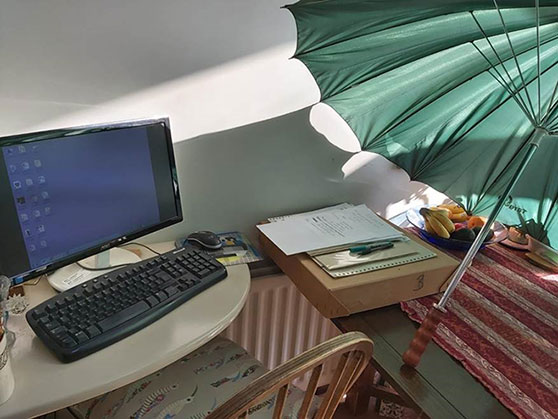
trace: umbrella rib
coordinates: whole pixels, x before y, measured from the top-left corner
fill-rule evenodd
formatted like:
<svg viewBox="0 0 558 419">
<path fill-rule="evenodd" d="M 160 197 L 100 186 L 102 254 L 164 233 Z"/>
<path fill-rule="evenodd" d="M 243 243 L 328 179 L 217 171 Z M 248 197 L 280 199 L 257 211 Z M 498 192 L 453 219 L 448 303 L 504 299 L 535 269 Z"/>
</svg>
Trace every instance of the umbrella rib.
<svg viewBox="0 0 558 419">
<path fill-rule="evenodd" d="M 379 141 L 388 133 L 417 113 L 424 109 L 424 106 L 419 109 L 415 110 L 403 118 L 400 118 L 385 128 L 371 139 L 369 139 L 362 144 L 363 150 L 371 146 Z M 483 73 L 479 73 L 467 79 L 460 83 L 459 85 L 461 85 L 468 82 Z M 533 125 L 536 126 L 532 117 L 528 112 L 523 113 Z M 551 65 L 547 69 L 542 72 L 544 74 L 557 66 L 558 62 Z M 509 96 L 515 100 L 518 100 L 513 96 Z M 498 105 L 494 110 L 498 109 L 500 105 Z M 489 72 L 489 69 L 483 71 Z M 494 74 L 490 76 L 494 78 Z M 323 103 L 328 103 L 327 100 Z M 336 108 L 330 104 L 334 109 Z M 533 81 L 531 81 L 527 84 L 529 84 Z M 496 78 L 494 79 L 498 82 Z M 551 40 L 547 42 L 551 42 Z"/>
<path fill-rule="evenodd" d="M 511 90 L 511 88 L 505 81 L 502 75 L 496 68 L 484 53 L 473 43 L 472 44 L 488 63 L 491 67 L 494 72 L 502 79 L 497 78 L 489 69 L 488 72 L 510 95 L 516 102 L 521 109 L 535 127 L 536 123 L 532 115 L 528 111 L 524 102 L 518 99 L 522 97 L 518 94 L 517 88 L 514 83 L 513 89 L 516 89 L 515 92 Z"/>
<path fill-rule="evenodd" d="M 556 130 L 556 127 L 554 127 L 555 123 L 558 122 L 558 116 L 557 116 L 551 120 L 547 125 L 548 129 L 554 131 Z"/>
<path fill-rule="evenodd" d="M 537 88 L 538 98 L 538 117 L 537 121 L 540 123 L 542 118 L 541 111 L 541 71 L 540 48 L 540 0 L 535 0 L 536 14 L 536 24 L 537 46 L 537 64 L 538 84 Z"/>
<path fill-rule="evenodd" d="M 550 99 L 548 108 L 543 119 L 541 123 L 541 127 L 545 125 L 548 119 L 558 104 L 558 100 L 556 103 L 553 103 L 555 99 L 556 94 L 558 90 L 558 81 L 557 81 Z"/>
<path fill-rule="evenodd" d="M 459 143 L 459 140 L 469 133 L 474 129 L 487 118 L 495 112 L 508 101 L 506 100 L 498 105 L 472 126 L 464 133 L 460 136 L 458 140 L 454 141 L 452 145 L 445 149 L 438 157 L 442 154 L 445 153 L 453 148 L 455 144 Z M 425 171 L 429 169 L 434 162 L 432 161 L 428 163 L 414 174 L 412 177 L 413 180 L 419 180 L 420 182 L 419 176 Z M 557 62 L 545 70 L 543 74 L 551 70 L 557 66 L 558 62 Z M 558 134 L 558 130 L 554 133 Z"/>
<path fill-rule="evenodd" d="M 549 103 L 549 107 L 546 113 L 544 118 L 541 123 L 541 126 L 545 127 L 551 125 L 548 121 L 552 114 L 556 109 L 558 106 L 558 99 L 555 103 L 554 101 L 556 94 L 558 91 L 558 80 L 553 91 L 550 102 Z M 556 116 L 553 120 L 553 122 L 556 118 Z"/>
<path fill-rule="evenodd" d="M 535 130 L 529 132 L 529 134 L 526 138 L 525 142 L 519 149 L 515 156 L 508 161 L 508 162 L 492 182 L 490 182 L 487 178 L 483 188 L 485 192 L 480 194 L 479 198 L 476 205 L 478 205 L 488 194 L 491 189 L 503 178 L 505 173 L 512 167 L 516 160 L 519 156 L 519 152 L 525 147 L 528 147 L 531 138 Z"/>
<path fill-rule="evenodd" d="M 492 0 L 495 6 L 501 21 L 503 29 L 507 39 L 513 57 L 523 85 L 531 111 L 534 117 L 535 113 L 534 108 L 529 94 L 527 90 L 525 80 L 518 61 L 510 36 L 501 11 L 498 5 L 497 0 Z"/>
<path fill-rule="evenodd" d="M 544 225 L 548 225 L 549 221 L 553 221 L 552 220 L 556 215 L 556 213 L 552 214 L 555 207 L 558 202 L 558 195 L 556 196 L 555 196 L 551 203 L 548 207 L 546 211 L 544 211 L 544 218 L 543 217 L 541 213 L 542 209 L 542 206 L 539 206 L 539 210 L 538 217 L 542 224 Z M 547 181 L 545 187 L 545 191 L 548 191 L 548 185 L 550 182 L 550 178 L 547 178 Z M 542 220 L 544 219 L 544 223 Z"/>
<path fill-rule="evenodd" d="M 553 116 L 555 117 L 550 118 L 550 113 L 546 118 L 544 122 L 545 122 L 545 128 L 546 126 L 549 130 L 553 130 L 552 124 L 553 126 L 558 120 L 558 115 Z M 552 111 L 553 113 L 558 103 L 553 107 Z"/>
<path fill-rule="evenodd" d="M 378 141 L 390 131 L 394 129 L 409 118 L 421 111 L 423 108 L 422 106 L 421 108 L 412 112 L 404 117 L 399 119 L 390 125 L 385 128 L 372 139 L 366 141 L 366 144 L 362 144 L 364 148 Z M 536 126 L 533 118 L 529 112 L 524 112 L 526 116 L 533 125 Z M 481 73 L 477 74 L 460 83 L 459 86 L 471 80 L 475 77 L 479 76 Z M 552 68 L 554 68 L 557 63 L 555 63 L 548 68 L 542 73 L 545 73 Z M 327 100 L 323 103 L 328 103 Z M 489 71 L 490 69 L 482 71 Z"/>
<path fill-rule="evenodd" d="M 476 17 L 473 12 L 470 12 L 471 16 L 493 52 L 496 58 L 502 67 L 505 73 L 510 80 L 510 84 L 514 87 L 513 88 L 516 92 L 519 99 L 523 105 L 522 108 L 525 113 L 534 124 L 534 115 L 529 114 L 527 109 L 527 105 L 524 100 L 520 92 L 522 87 L 517 87 L 514 80 L 509 73 L 503 61 L 497 52 L 495 48 L 488 35 Z M 478 48 L 474 42 L 472 42 L 473 45 L 477 50 L 494 70 L 499 74 L 503 81 L 505 81 L 503 76 L 499 73 L 495 66 L 482 51 Z M 513 89 L 509 88 L 510 92 Z M 515 94 L 509 93 L 512 94 L 515 98 Z"/>
</svg>

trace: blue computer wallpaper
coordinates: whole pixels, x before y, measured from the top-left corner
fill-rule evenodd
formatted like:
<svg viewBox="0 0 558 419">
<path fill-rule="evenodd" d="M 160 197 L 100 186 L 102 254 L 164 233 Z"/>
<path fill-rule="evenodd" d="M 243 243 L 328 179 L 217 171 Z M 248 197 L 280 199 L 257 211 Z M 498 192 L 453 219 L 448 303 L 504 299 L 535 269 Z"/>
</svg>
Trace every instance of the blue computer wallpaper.
<svg viewBox="0 0 558 419">
<path fill-rule="evenodd" d="M 16 146 L 1 147 L 8 173 L 31 268 L 36 268 L 107 241 L 158 223 L 160 219 L 146 128 L 140 127 L 132 129 L 89 134 L 74 137 L 48 140 Z"/>
</svg>

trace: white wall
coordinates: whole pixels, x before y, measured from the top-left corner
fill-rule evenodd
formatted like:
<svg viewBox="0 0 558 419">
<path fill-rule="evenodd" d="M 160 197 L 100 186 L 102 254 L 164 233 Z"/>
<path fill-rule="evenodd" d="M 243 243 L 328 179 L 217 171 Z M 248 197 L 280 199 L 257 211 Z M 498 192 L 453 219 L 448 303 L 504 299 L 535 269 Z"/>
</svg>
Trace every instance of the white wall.
<svg viewBox="0 0 558 419">
<path fill-rule="evenodd" d="M 319 99 L 318 89 L 302 64 L 289 59 L 295 47 L 295 26 L 289 12 L 279 9 L 285 0 L 159 0 L 50 0 L 46 2 L 31 0 L 0 0 L 0 135 L 69 125 L 161 115 L 170 115 L 177 157 L 186 221 L 150 239 L 172 238 L 200 228 L 219 230 L 238 229 L 246 231 L 256 222 L 268 216 L 306 209 L 347 200 L 367 203 L 376 210 L 389 215 L 403 211 L 410 201 L 435 196 L 421 185 L 408 183 L 406 175 L 384 160 L 361 153 L 345 165 L 351 154 L 333 146 L 309 124 L 309 107 Z M 319 131 L 328 133 L 338 143 L 351 137 L 324 113 L 312 118 Z"/>
</svg>

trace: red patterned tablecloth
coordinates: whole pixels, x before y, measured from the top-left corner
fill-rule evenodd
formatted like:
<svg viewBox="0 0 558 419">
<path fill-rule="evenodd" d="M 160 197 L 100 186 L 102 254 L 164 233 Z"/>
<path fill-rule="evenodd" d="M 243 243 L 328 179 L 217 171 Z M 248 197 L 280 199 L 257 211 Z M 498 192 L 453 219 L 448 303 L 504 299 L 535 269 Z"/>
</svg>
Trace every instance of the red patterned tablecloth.
<svg viewBox="0 0 558 419">
<path fill-rule="evenodd" d="M 447 352 L 462 363 L 467 370 L 481 381 L 501 402 L 518 416 L 524 418 L 558 418 L 558 275 L 549 273 L 528 263 L 520 252 L 497 245 L 485 249 L 476 257 L 472 266 L 454 293 L 447 307 L 448 311 L 437 330 L 434 341 Z M 440 296 L 430 296 L 400 304 L 402 308 L 414 321 L 421 322 L 430 307 L 438 300 Z"/>
</svg>

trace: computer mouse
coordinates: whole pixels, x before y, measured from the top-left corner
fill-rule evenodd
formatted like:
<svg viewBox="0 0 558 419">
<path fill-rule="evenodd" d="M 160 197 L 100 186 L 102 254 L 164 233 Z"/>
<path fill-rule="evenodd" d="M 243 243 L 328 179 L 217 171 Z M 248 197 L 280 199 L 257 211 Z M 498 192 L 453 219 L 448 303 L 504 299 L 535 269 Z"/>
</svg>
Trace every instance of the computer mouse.
<svg viewBox="0 0 558 419">
<path fill-rule="evenodd" d="M 190 242 L 196 243 L 205 248 L 214 250 L 219 249 L 223 246 L 218 236 L 214 233 L 210 231 L 198 231 L 190 234 L 186 239 Z"/>
</svg>

